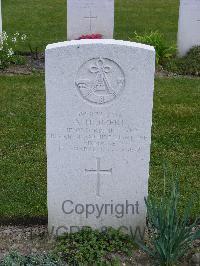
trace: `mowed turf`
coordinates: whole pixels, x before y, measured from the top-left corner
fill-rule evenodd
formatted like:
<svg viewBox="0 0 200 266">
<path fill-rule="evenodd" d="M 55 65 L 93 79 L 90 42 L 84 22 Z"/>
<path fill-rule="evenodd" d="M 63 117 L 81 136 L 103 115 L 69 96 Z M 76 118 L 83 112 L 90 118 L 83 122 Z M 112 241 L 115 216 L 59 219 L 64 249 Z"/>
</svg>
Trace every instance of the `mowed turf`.
<svg viewBox="0 0 200 266">
<path fill-rule="evenodd" d="M 4 217 L 39 216 L 46 214 L 46 169 L 45 146 L 45 95 L 43 77 L 37 76 L 30 77 L 18 76 L 13 77 L 0 77 L 0 104 L 1 108 L 0 115 L 0 135 L 1 145 L 0 176 L 1 180 L 0 191 L 0 219 Z"/>
<path fill-rule="evenodd" d="M 44 76 L 36 75 L 31 76 L 0 76 L 0 82 L 1 86 L 0 95 L 0 104 L 1 108 L 0 115 L 0 153 L 1 157 L 0 164 L 0 177 L 1 181 L 0 190 L 0 220 L 3 218 L 34 217 L 47 216 L 46 199 L 46 166 L 45 143 L 45 99 Z M 167 164 L 168 170 L 177 171 L 179 174 L 182 198 L 181 207 L 184 211 L 187 202 L 194 197 L 194 205 L 192 209 L 193 216 L 199 215 L 200 205 L 200 168 L 199 164 L 200 160 L 200 122 L 200 79 L 173 78 L 167 79 L 163 79 L 157 79 L 155 85 L 154 111 L 153 120 L 152 140 L 151 173 L 149 190 L 151 194 L 158 198 L 163 194 L 165 182 L 167 191 L 172 181 L 172 177 L 166 177 L 166 182 L 163 176 L 163 161 Z"/>
<path fill-rule="evenodd" d="M 67 9 L 66 4 L 67 0 L 16 0 L 2 0 L 3 20 L 3 29 L 9 33 L 14 33 L 17 31 L 28 34 L 28 42 L 18 49 L 29 51 L 29 46 L 34 49 L 44 50 L 47 44 L 66 40 L 67 16 Z M 115 38 L 118 39 L 128 40 L 129 38 L 133 38 L 135 30 L 136 32 L 141 33 L 158 30 L 163 33 L 168 44 L 176 44 L 177 29 L 178 21 L 178 10 L 179 0 L 115 0 Z"/>
</svg>

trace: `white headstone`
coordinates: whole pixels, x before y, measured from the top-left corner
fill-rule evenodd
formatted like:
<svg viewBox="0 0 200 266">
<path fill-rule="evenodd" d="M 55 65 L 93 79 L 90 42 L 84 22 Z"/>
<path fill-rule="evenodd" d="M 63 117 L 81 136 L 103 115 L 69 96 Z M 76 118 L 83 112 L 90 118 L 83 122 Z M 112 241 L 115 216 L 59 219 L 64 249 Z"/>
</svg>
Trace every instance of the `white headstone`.
<svg viewBox="0 0 200 266">
<path fill-rule="evenodd" d="M 2 18 L 1 5 L 1 0 L 0 1 L 0 36 L 2 33 Z"/>
<path fill-rule="evenodd" d="M 81 40 L 48 45 L 46 51 L 47 140 L 48 176 L 48 206 L 49 230 L 57 234 L 86 226 L 99 229 L 109 226 L 116 228 L 123 228 L 128 231 L 140 228 L 142 233 L 145 224 L 146 210 L 144 200 L 148 192 L 148 186 L 152 116 L 154 81 L 154 70 L 155 52 L 153 47 L 135 43 L 112 40 Z"/>
<path fill-rule="evenodd" d="M 178 41 L 178 46 L 179 54 L 180 56 L 184 56 L 193 46 L 200 45 L 200 0 L 182 0 L 180 1 L 179 20 Z"/>
<path fill-rule="evenodd" d="M 74 40 L 78 39 L 81 35 L 96 34 L 101 34 L 104 39 L 113 39 L 114 19 L 114 0 L 67 0 L 67 40 Z"/>
</svg>

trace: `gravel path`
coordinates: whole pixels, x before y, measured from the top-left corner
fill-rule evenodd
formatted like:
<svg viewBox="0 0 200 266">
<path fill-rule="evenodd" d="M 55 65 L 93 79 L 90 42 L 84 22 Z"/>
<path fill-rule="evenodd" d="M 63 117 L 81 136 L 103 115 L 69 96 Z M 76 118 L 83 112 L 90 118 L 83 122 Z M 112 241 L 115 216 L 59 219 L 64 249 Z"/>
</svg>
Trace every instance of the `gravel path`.
<svg viewBox="0 0 200 266">
<path fill-rule="evenodd" d="M 26 255 L 33 253 L 39 253 L 46 252 L 51 250 L 54 244 L 54 240 L 50 237 L 49 238 L 48 233 L 47 226 L 34 226 L 30 227 L 18 226 L 1 226 L 0 229 L 0 260 L 1 260 L 3 256 L 12 250 L 16 250 L 21 253 L 21 254 Z"/>
</svg>

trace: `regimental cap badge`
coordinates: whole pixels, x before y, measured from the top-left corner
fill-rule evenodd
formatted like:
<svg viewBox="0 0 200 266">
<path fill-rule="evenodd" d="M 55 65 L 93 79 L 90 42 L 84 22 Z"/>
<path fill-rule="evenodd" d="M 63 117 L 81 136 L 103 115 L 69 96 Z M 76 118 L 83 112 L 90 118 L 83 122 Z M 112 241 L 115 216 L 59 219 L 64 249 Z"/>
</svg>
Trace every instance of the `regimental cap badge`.
<svg viewBox="0 0 200 266">
<path fill-rule="evenodd" d="M 104 104 L 112 101 L 118 97 L 121 93 L 125 86 L 125 76 L 123 71 L 117 63 L 112 60 L 105 58 L 100 57 L 98 58 L 90 59 L 80 67 L 77 75 L 76 84 L 82 97 L 86 100 L 92 103 L 99 104 Z"/>
</svg>

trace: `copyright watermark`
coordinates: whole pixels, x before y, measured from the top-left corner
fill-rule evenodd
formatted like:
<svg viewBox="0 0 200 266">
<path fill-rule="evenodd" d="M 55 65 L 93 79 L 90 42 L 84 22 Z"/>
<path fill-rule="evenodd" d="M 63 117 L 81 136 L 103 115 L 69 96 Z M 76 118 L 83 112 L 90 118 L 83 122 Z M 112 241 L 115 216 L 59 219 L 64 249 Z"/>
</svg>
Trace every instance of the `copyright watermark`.
<svg viewBox="0 0 200 266">
<path fill-rule="evenodd" d="M 139 215 L 139 202 L 137 201 L 134 203 L 130 203 L 127 199 L 125 202 L 121 203 L 116 203 L 112 200 L 108 203 L 101 203 L 103 204 L 95 203 L 96 204 L 86 203 L 87 204 L 73 202 L 72 200 L 65 200 L 62 204 L 62 210 L 66 215 L 70 215 L 75 214 L 84 216 L 86 218 L 90 218 L 88 217 L 93 216 L 98 219 L 102 217 L 102 216 L 111 215 L 117 218 L 121 218 L 128 214 L 135 215 Z"/>
<path fill-rule="evenodd" d="M 88 229 L 88 228 L 92 229 L 92 227 L 90 226 L 82 226 L 72 225 L 70 226 L 65 225 L 56 227 L 53 226 L 50 231 L 50 235 L 58 237 L 59 236 L 65 233 L 76 233 L 82 231 L 80 230 Z M 130 225 L 129 227 L 128 225 L 124 226 L 122 225 L 115 229 L 121 233 L 128 234 L 129 236 L 130 234 L 133 239 L 144 239 L 145 231 L 145 227 Z M 101 227 L 97 229 L 101 232 L 105 232 L 111 227 L 107 226 L 101 226 Z"/>
</svg>

